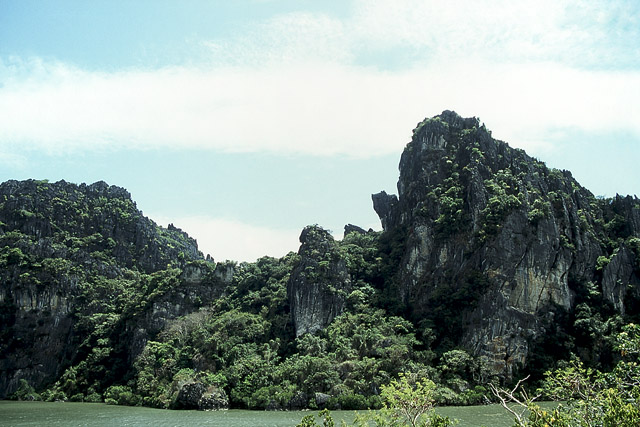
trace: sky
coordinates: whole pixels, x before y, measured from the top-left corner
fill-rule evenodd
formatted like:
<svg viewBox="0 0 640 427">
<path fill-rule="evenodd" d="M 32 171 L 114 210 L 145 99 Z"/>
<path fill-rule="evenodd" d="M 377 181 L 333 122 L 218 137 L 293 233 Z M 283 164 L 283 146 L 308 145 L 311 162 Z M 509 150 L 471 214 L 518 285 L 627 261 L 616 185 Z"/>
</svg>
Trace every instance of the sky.
<svg viewBox="0 0 640 427">
<path fill-rule="evenodd" d="M 141 210 L 160 225 L 174 224 L 196 238 L 202 252 L 220 260 L 252 261 L 264 255 L 279 256 L 298 249 L 300 232 L 305 225 L 319 224 L 341 239 L 345 223 L 380 230 L 380 223 L 372 207 L 371 194 L 384 190 L 395 194 L 400 156 L 416 124 L 449 108 L 466 117 L 476 116 L 499 138 L 554 167 L 570 170 L 578 181 L 599 197 L 640 193 L 640 2 L 633 0 L 587 1 L 545 0 L 526 1 L 498 0 L 238 0 L 234 1 L 160 0 L 62 0 L 54 2 L 27 0 L 0 0 L 0 181 L 29 178 L 91 183 L 99 180 L 128 189 Z"/>
</svg>

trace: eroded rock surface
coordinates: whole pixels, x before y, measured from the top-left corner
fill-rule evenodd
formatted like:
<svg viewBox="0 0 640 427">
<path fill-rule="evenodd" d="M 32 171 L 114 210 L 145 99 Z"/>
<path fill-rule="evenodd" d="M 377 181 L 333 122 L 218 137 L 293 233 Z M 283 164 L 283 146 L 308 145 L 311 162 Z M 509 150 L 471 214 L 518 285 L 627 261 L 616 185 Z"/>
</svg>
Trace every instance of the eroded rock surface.
<svg viewBox="0 0 640 427">
<path fill-rule="evenodd" d="M 621 247 L 612 255 L 601 276 L 596 267 L 599 257 L 607 257 L 611 239 L 639 237 L 640 203 L 637 198 L 618 197 L 609 205 L 605 205 L 575 181 L 569 172 L 550 169 L 524 152 L 492 138 L 490 132 L 475 118 L 463 118 L 450 110 L 420 123 L 401 157 L 397 197 L 384 192 L 373 195 L 374 208 L 380 217 L 383 228 L 390 233 L 404 233 L 404 251 L 398 275 L 400 298 L 418 320 L 447 304 L 450 310 L 459 310 L 464 320 L 459 328 L 461 344 L 477 354 L 489 356 L 496 372 L 510 375 L 514 366 L 526 363 L 530 343 L 542 332 L 540 319 L 545 313 L 558 307 L 572 310 L 576 290 L 591 284 L 600 284 L 606 299 L 623 313 L 625 295 L 630 286 L 638 287 L 636 253 Z M 619 220 L 621 230 L 611 234 L 611 218 Z"/>
<path fill-rule="evenodd" d="M 337 244 L 329 232 L 318 226 L 308 226 L 302 232 L 300 238 L 301 246 L 299 250 L 300 261 L 293 269 L 288 286 L 288 295 L 296 336 L 319 331 L 329 324 L 343 310 L 345 299 L 351 287 L 350 279 L 344 257 L 341 253 Z"/>
</svg>

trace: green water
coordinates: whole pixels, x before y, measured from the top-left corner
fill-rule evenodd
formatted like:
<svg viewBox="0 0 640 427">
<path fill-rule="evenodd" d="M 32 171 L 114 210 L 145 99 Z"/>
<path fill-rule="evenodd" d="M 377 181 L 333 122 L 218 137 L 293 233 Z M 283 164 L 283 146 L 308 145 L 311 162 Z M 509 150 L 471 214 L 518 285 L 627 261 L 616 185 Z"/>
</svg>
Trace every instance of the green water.
<svg viewBox="0 0 640 427">
<path fill-rule="evenodd" d="M 113 406 L 102 404 L 77 403 L 23 402 L 0 401 L 0 426 L 145 426 L 162 427 L 185 426 L 255 427 L 259 426 L 280 427 L 295 426 L 306 415 L 318 412 L 268 412 L 235 410 L 212 412 L 190 411 L 176 411 L 134 407 Z M 437 409 L 438 413 L 460 420 L 458 427 L 484 426 L 489 427 L 507 427 L 513 424 L 510 416 L 500 407 L 496 405 L 470 407 L 446 407 Z M 353 411 L 333 411 L 332 415 L 339 427 L 341 419 L 350 422 L 353 418 Z"/>
</svg>

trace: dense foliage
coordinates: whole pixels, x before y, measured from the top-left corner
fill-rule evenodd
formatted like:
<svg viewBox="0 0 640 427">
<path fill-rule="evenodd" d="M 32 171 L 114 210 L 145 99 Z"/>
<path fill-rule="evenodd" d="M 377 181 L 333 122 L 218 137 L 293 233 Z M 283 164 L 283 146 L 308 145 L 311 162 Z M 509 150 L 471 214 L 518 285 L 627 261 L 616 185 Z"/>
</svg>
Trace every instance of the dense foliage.
<svg viewBox="0 0 640 427">
<path fill-rule="evenodd" d="M 514 417 L 515 427 L 531 426 L 536 427 L 552 426 L 559 427 L 592 426 L 607 426 L 634 427 L 640 425 L 640 326 L 630 323 L 616 337 L 615 348 L 620 354 L 620 359 L 611 372 L 603 372 L 585 367 L 581 361 L 575 360 L 563 364 L 560 368 L 546 373 L 542 386 L 538 391 L 538 396 L 532 397 L 519 387 L 520 382 L 512 391 L 494 388 L 494 392 L 504 406 Z M 552 410 L 544 409 L 534 401 L 540 397 L 563 402 Z"/>
<path fill-rule="evenodd" d="M 473 266 L 451 276 L 446 269 L 466 254 L 448 254 L 446 244 L 464 241 L 466 251 L 489 247 L 510 221 L 522 220 L 529 235 L 536 236 L 545 225 L 560 232 L 556 249 L 566 254 L 576 253 L 581 242 L 592 239 L 593 262 L 579 267 L 588 274 L 570 274 L 571 305 L 536 307 L 537 333 L 529 335 L 527 363 L 514 367 L 516 375 L 531 373 L 532 387 L 546 385 L 547 397 L 573 400 L 549 385 L 567 383 L 576 378 L 590 385 L 589 394 L 575 398 L 568 411 L 579 411 L 581 402 L 595 400 L 612 403 L 597 410 L 604 414 L 637 398 L 637 330 L 627 324 L 640 320 L 640 289 L 628 282 L 610 286 L 624 297 L 619 307 L 604 296 L 604 273 L 628 268 L 627 277 L 640 278 L 640 238 L 632 228 L 640 203 L 626 198 L 598 199 L 577 185 L 567 173 L 549 169 L 517 150 L 499 152 L 494 163 L 487 163 L 480 143 L 490 139 L 487 129 L 475 125 L 452 136 L 454 143 L 432 156 L 436 167 L 425 181 L 411 184 L 424 194 L 405 214 L 417 218 L 415 223 L 395 223 L 385 232 L 355 230 L 336 243 L 327 231 L 313 225 L 303 231 L 316 242 L 279 259 L 264 257 L 252 263 L 216 262 L 198 252 L 196 242 L 176 227 L 161 228 L 143 216 L 125 190 L 99 183 L 88 186 L 40 181 L 10 182 L 0 185 L 0 365 L 0 385 L 17 399 L 64 400 L 174 408 L 331 409 L 383 408 L 388 425 L 440 423 L 445 421 L 423 416 L 433 404 L 466 405 L 492 401 L 491 387 L 513 380 L 486 356 L 474 356 L 461 338 L 497 273 Z M 329 294 L 336 310 L 315 332 L 297 334 L 291 291 L 297 273 L 312 292 Z M 415 258 L 406 244 L 418 234 L 417 226 L 434 230 L 430 244 L 442 244 L 443 252 L 422 254 L 442 262 L 429 278 L 420 277 L 407 292 L 408 264 Z M 478 185 L 487 202 L 471 210 L 471 181 Z M 448 124 L 434 119 L 421 125 L 448 128 Z M 420 409 L 402 406 L 415 397 Z M 579 205 L 573 217 L 567 212 Z"/>
<path fill-rule="evenodd" d="M 15 393 L 15 398 L 67 399 L 77 401 L 105 401 L 119 404 L 177 408 L 180 389 L 186 383 L 197 382 L 226 393 L 233 408 L 276 409 L 319 407 L 350 409 L 381 408 L 384 404 L 384 390 L 405 372 L 429 379 L 433 401 L 440 404 L 479 404 L 489 399 L 488 384 L 493 380 L 486 359 L 474 357 L 462 349 L 452 347 L 446 351 L 434 351 L 430 345 L 442 331 L 415 324 L 406 318 L 391 314 L 385 309 L 384 264 L 388 244 L 378 232 L 349 234 L 340 244 L 354 283 L 344 312 L 322 331 L 295 338 L 288 310 L 287 287 L 289 275 L 299 256 L 292 253 L 281 259 L 264 257 L 255 262 L 232 265 L 234 274 L 219 298 L 171 321 L 146 343 L 133 361 L 121 343 L 130 342 L 126 325 L 136 321 L 151 304 L 184 284 L 181 268 L 170 268 L 149 274 L 131 270 L 122 277 L 110 279 L 99 275 L 87 277 L 79 288 L 76 333 L 79 344 L 77 353 L 59 379 L 39 395 L 26 383 Z M 185 264 L 184 268 L 195 265 L 205 271 L 213 287 L 215 269 L 223 269 L 223 264 L 198 262 Z M 599 317 L 585 315 L 588 303 L 576 315 L 575 323 L 598 322 Z M 620 325 L 598 326 L 599 340 L 609 340 L 603 331 L 618 331 Z"/>
<path fill-rule="evenodd" d="M 117 384 L 106 389 L 106 393 L 118 403 L 147 405 L 159 407 L 175 407 L 179 386 L 187 381 L 197 381 L 225 390 L 233 407 L 256 409 L 278 409 L 320 407 L 349 409 L 381 407 L 380 390 L 400 373 L 406 371 L 427 373 L 440 383 L 435 391 L 438 400 L 445 403 L 468 404 L 481 402 L 486 391 L 483 387 L 472 388 L 473 378 L 481 376 L 486 367 L 463 350 L 452 350 L 438 357 L 416 336 L 416 328 L 411 322 L 401 317 L 390 315 L 377 305 L 379 291 L 363 279 L 358 280 L 347 300 L 347 310 L 317 335 L 307 334 L 295 338 L 289 316 L 286 289 L 289 272 L 298 259 L 298 255 L 290 254 L 282 259 L 263 258 L 254 263 L 244 263 L 236 266 L 234 276 L 224 295 L 209 306 L 172 321 L 153 341 L 149 341 L 134 363 L 131 378 L 126 384 Z M 355 277 L 371 276 L 376 267 L 367 261 L 367 246 L 371 249 L 380 236 L 374 233 L 370 235 L 350 235 L 342 243 L 343 250 L 350 255 L 350 267 Z"/>
<path fill-rule="evenodd" d="M 353 425 L 359 427 L 367 427 L 373 424 L 378 427 L 450 427 L 454 425 L 453 421 L 436 413 L 434 409 L 435 400 L 434 391 L 436 387 L 435 383 L 428 379 L 421 379 L 414 375 L 407 375 L 401 374 L 397 380 L 392 380 L 389 384 L 382 386 L 381 395 L 383 406 L 379 411 L 369 411 L 365 413 L 356 413 Z M 325 409 L 319 412 L 318 417 L 322 419 L 324 427 L 335 425 L 330 411 Z M 319 427 L 313 414 L 304 417 L 298 427 Z M 343 420 L 342 425 L 346 424 Z"/>
<path fill-rule="evenodd" d="M 490 385 L 494 396 L 514 418 L 514 427 L 559 427 L 598 426 L 635 427 L 640 425 L 640 327 L 628 323 L 616 337 L 615 350 L 620 352 L 620 359 L 612 371 L 605 373 L 585 367 L 581 361 L 575 360 L 565 363 L 559 368 L 547 372 L 541 388 L 537 390 L 537 396 L 532 396 L 523 386 L 523 379 L 511 390 Z M 431 380 L 414 375 L 400 374 L 399 378 L 382 387 L 383 408 L 379 411 L 356 414 L 353 425 L 360 427 L 374 425 L 380 427 L 417 427 L 452 426 L 455 422 L 434 412 L 436 384 Z M 325 409 L 317 415 L 323 426 L 335 426 L 330 412 Z M 312 414 L 304 417 L 298 427 L 314 427 L 319 425 Z M 535 402 L 540 398 L 562 402 L 556 404 L 550 409 L 545 409 Z"/>
<path fill-rule="evenodd" d="M 51 212 L 49 203 L 32 203 L 33 217 L 47 222 L 52 232 L 45 236 L 29 232 L 29 223 L 15 220 L 13 225 L 3 222 L 0 238 L 0 263 L 4 266 L 3 279 L 14 284 L 3 300 L 2 355 L 8 357 L 29 349 L 42 332 L 35 330 L 28 343 L 24 341 L 25 333 L 14 320 L 19 306 L 10 297 L 49 288 L 67 296 L 73 322 L 70 350 L 60 362 L 60 376 L 39 391 L 23 379 L 13 397 L 20 399 L 70 400 L 172 408 L 184 407 L 179 394 L 186 384 L 201 383 L 208 391 L 220 390 L 234 407 L 261 409 L 320 407 L 352 409 L 382 406 L 381 390 L 402 372 L 425 372 L 438 383 L 436 398 L 443 403 L 468 404 L 480 402 L 487 391 L 475 380 L 486 377 L 484 362 L 457 348 L 437 355 L 430 347 L 434 332 L 390 312 L 388 280 L 398 243 L 377 232 L 353 233 L 340 242 L 338 256 L 344 260 L 352 282 L 343 313 L 319 333 L 295 337 L 287 297 L 287 283 L 301 256 L 292 253 L 280 259 L 265 257 L 253 263 L 218 263 L 187 259 L 177 251 L 156 269 L 126 264 L 147 252 L 152 260 L 163 259 L 162 253 L 154 255 L 147 246 L 132 244 L 101 222 L 92 222 L 99 204 L 101 218 L 112 218 L 117 229 L 139 213 L 131 203 L 123 212 L 124 201 L 119 195 L 93 199 L 77 189 L 78 195 L 60 201 L 66 206 L 62 215 Z M 149 313 L 180 302 L 181 310 L 163 320 L 161 327 L 154 329 Z M 171 239 L 173 248 L 185 247 L 179 231 L 156 228 L 149 232 L 153 239 Z M 190 298 L 184 295 L 189 284 L 189 271 L 198 273 L 197 295 Z M 85 233 L 63 227 L 71 218 L 86 218 Z M 35 309 L 33 319 L 44 331 L 53 320 Z M 31 183 L 49 194 L 55 194 L 49 183 Z M 206 290 L 217 289 L 212 297 L 204 299 Z M 316 268 L 325 268 L 321 260 Z"/>
</svg>

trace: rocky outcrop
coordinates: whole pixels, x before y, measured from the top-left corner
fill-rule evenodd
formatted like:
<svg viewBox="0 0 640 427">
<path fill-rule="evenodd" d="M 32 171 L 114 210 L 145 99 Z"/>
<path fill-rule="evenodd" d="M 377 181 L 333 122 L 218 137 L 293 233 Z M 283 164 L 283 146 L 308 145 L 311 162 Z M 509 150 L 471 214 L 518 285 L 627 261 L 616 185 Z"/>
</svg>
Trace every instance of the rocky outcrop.
<svg viewBox="0 0 640 427">
<path fill-rule="evenodd" d="M 292 410 L 297 411 L 305 409 L 308 407 L 309 399 L 306 393 L 300 391 L 295 393 L 289 401 L 287 407 L 288 410 Z"/>
<path fill-rule="evenodd" d="M 172 226 L 167 229 L 158 226 L 138 210 L 128 191 L 120 187 L 108 185 L 102 181 L 89 185 L 84 184 L 78 185 L 61 181 L 54 183 L 33 180 L 19 181 L 12 180 L 0 184 L 0 220 L 3 224 L 2 229 L 6 232 L 15 231 L 31 237 L 33 244 L 28 251 L 43 257 L 76 258 L 83 263 L 96 264 L 95 257 L 91 257 L 91 252 L 108 250 L 119 266 L 139 268 L 146 272 L 158 271 L 179 260 L 183 262 L 202 258 L 195 240 L 179 229 Z M 64 237 L 91 237 L 85 241 L 84 251 L 73 251 L 73 242 Z M 104 272 L 115 276 L 120 272 L 115 268 Z"/>
<path fill-rule="evenodd" d="M 316 392 L 314 395 L 315 397 L 315 403 L 318 408 L 321 409 L 327 408 L 328 405 L 332 396 L 328 394 Z"/>
<path fill-rule="evenodd" d="M 229 409 L 229 400 L 224 390 L 216 387 L 208 387 L 202 383 L 197 381 L 183 383 L 179 388 L 175 402 L 175 409 L 182 409 L 215 410 Z"/>
<path fill-rule="evenodd" d="M 170 267 L 185 267 L 183 275 L 184 286 L 150 293 L 148 303 L 154 307 L 143 316 L 134 316 L 132 341 L 119 343 L 123 348 L 137 349 L 136 342 L 160 329 L 168 319 L 178 317 L 218 297 L 224 284 L 212 277 L 203 283 L 203 271 L 191 261 L 203 259 L 196 242 L 176 227 L 161 228 L 139 211 L 126 190 L 100 182 L 91 185 L 29 180 L 25 181 L 8 181 L 0 185 L 0 399 L 16 390 L 21 378 L 37 389 L 54 382 L 75 359 L 86 332 L 78 324 L 78 318 L 100 313 L 104 304 L 112 304 L 120 298 L 117 286 L 140 287 L 136 282 L 139 273 L 152 274 Z M 98 290 L 108 283 L 114 293 L 104 294 Z M 125 306 L 128 301 L 122 300 L 118 304 Z M 221 286 L 212 286 L 213 281 Z"/>
<path fill-rule="evenodd" d="M 352 224 L 348 224 L 344 226 L 344 232 L 343 236 L 345 236 L 345 237 L 349 234 L 354 233 L 361 234 L 365 234 L 367 231 L 360 227 Z"/>
<path fill-rule="evenodd" d="M 608 255 L 608 242 L 612 239 L 640 236 L 637 226 L 640 203 L 633 198 L 617 198 L 610 206 L 606 206 L 575 181 L 569 172 L 548 169 L 544 164 L 492 137 L 490 132 L 475 118 L 463 118 L 450 110 L 420 123 L 400 159 L 399 198 L 382 192 L 373 196 L 374 208 L 380 217 L 384 230 L 389 233 L 406 233 L 397 281 L 401 300 L 416 319 L 434 317 L 433 311 L 457 310 L 462 316 L 459 344 L 493 361 L 494 371 L 509 376 L 514 366 L 526 364 L 529 343 L 542 331 L 539 320 L 541 313 L 558 306 L 570 311 L 574 304 L 575 288 L 600 281 L 596 268 L 597 260 Z M 637 283 L 637 267 L 631 262 L 635 255 L 621 247 L 604 270 L 602 286 L 605 295 L 621 312 L 627 285 Z M 609 217 L 617 218 L 624 227 L 612 237 L 604 225 L 611 221 Z"/>
<path fill-rule="evenodd" d="M 398 201 L 397 195 L 389 195 L 384 191 L 380 192 L 372 195 L 373 205 L 375 211 L 381 219 L 382 225 L 384 230 L 391 228 L 396 222 L 394 215 L 395 211 L 395 207 Z"/>
<path fill-rule="evenodd" d="M 200 382 L 188 382 L 179 387 L 178 393 L 175 402 L 175 407 L 178 409 L 198 409 L 200 399 L 206 390 L 206 386 Z"/>
<path fill-rule="evenodd" d="M 347 224 L 343 242 L 337 243 L 329 232 L 315 225 L 303 229 L 299 252 L 274 263 L 264 258 L 255 264 L 214 263 L 212 257 L 203 258 L 194 239 L 174 225 L 159 227 L 139 211 L 126 190 L 100 182 L 90 185 L 40 181 L 9 181 L 0 185 L 0 399 L 14 392 L 23 379 L 34 389 L 66 393 L 70 399 L 94 398 L 122 379 L 131 377 L 146 350 L 161 342 L 182 353 L 180 362 L 199 372 L 216 372 L 227 350 L 203 336 L 208 347 L 190 355 L 190 329 L 229 309 L 264 321 L 264 354 L 284 358 L 291 353 L 293 336 L 317 333 L 344 312 L 375 310 L 376 316 L 399 316 L 412 321 L 416 336 L 436 355 L 461 346 L 478 356 L 486 356 L 493 374 L 511 377 L 518 366 L 526 367 L 533 347 L 559 336 L 582 341 L 576 353 L 588 359 L 592 334 L 572 331 L 578 313 L 589 313 L 594 322 L 621 314 L 625 321 L 637 321 L 640 310 L 640 201 L 633 196 L 598 199 L 576 182 L 569 172 L 549 169 L 541 162 L 497 139 L 475 118 L 462 118 L 450 110 L 419 123 L 401 157 L 397 196 L 382 192 L 372 196 L 374 208 L 381 219 L 383 234 Z M 176 407 L 213 409 L 229 405 L 223 391 L 209 388 L 195 375 L 177 389 L 171 370 L 161 370 L 172 385 L 163 405 L 177 396 Z M 305 408 L 311 402 L 320 407 L 328 402 L 327 388 L 297 391 L 288 402 L 276 397 L 266 406 L 272 409 Z M 82 378 L 82 385 L 66 379 Z"/>
<path fill-rule="evenodd" d="M 337 244 L 329 232 L 318 226 L 308 226 L 302 232 L 300 238 L 301 246 L 299 250 L 300 261 L 294 268 L 291 274 L 287 289 L 296 336 L 319 331 L 329 324 L 334 318 L 342 312 L 346 297 L 350 291 L 351 284 L 344 257 L 341 253 Z"/>
<path fill-rule="evenodd" d="M 223 410 L 229 408 L 229 400 L 224 390 L 216 387 L 209 387 L 205 393 L 203 393 L 198 403 L 198 409 L 207 411 L 216 410 Z"/>
<path fill-rule="evenodd" d="M 148 301 L 149 308 L 139 315 L 126 321 L 128 358 L 131 363 L 143 350 L 148 340 L 157 336 L 171 321 L 187 314 L 196 312 L 202 307 L 207 307 L 222 295 L 231 281 L 233 270 L 232 264 L 213 264 L 208 262 L 201 261 L 190 263 L 184 267 L 174 286 L 152 300 Z"/>
<path fill-rule="evenodd" d="M 628 291 L 632 290 L 637 294 L 640 289 L 640 275 L 638 274 L 639 260 L 638 254 L 625 245 L 621 245 L 614 253 L 603 270 L 602 275 L 602 291 L 605 297 L 621 314 L 625 314 L 625 299 Z"/>
</svg>

